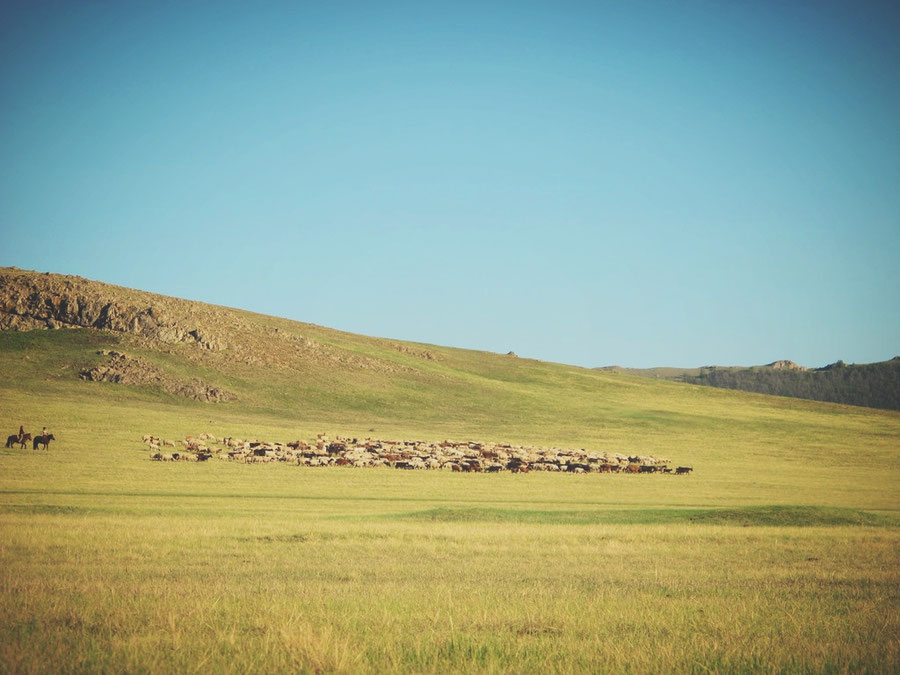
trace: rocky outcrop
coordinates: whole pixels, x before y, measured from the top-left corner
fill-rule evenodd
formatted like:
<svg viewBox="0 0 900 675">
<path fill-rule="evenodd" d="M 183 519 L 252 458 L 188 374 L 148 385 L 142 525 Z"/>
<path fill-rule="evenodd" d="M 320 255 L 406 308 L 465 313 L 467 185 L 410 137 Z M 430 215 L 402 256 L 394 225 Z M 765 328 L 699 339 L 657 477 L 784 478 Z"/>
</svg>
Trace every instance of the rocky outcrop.
<svg viewBox="0 0 900 675">
<path fill-rule="evenodd" d="M 132 357 L 120 352 L 103 350 L 99 353 L 110 357 L 106 363 L 83 371 L 79 375 L 81 379 L 89 381 L 110 382 L 128 385 L 149 386 L 157 388 L 168 393 L 199 401 L 215 403 L 233 398 L 230 393 L 196 379 L 189 381 L 182 381 L 166 373 L 144 359 L 137 357 Z"/>
<path fill-rule="evenodd" d="M 776 370 L 796 370 L 803 371 L 808 369 L 799 365 L 792 361 L 788 360 L 779 360 L 774 362 L 766 365 L 769 367 Z"/>
<path fill-rule="evenodd" d="M 427 360 L 436 360 L 436 357 L 434 353 L 426 350 L 421 350 L 415 349 L 403 344 L 398 343 L 393 345 L 393 348 L 400 353 L 406 354 Z"/>
<path fill-rule="evenodd" d="M 107 330 L 120 334 L 120 344 L 176 354 L 181 358 L 215 363 L 234 361 L 253 366 L 275 367 L 305 372 L 309 364 L 324 365 L 343 370 L 390 372 L 413 372 L 409 364 L 374 357 L 312 339 L 304 334 L 307 328 L 321 329 L 304 324 L 255 315 L 242 311 L 115 286 L 78 277 L 21 270 L 17 268 L 0 268 L 0 330 L 21 330 L 79 328 Z M 426 360 L 435 360 L 433 353 L 412 349 L 408 352 Z"/>
<path fill-rule="evenodd" d="M 134 303 L 142 294 L 135 292 L 131 298 L 122 289 L 77 277 L 26 272 L 12 268 L 0 273 L 0 330 L 26 330 L 74 327 L 102 329 L 131 334 L 154 341 L 169 344 L 192 342 L 211 350 L 223 349 L 222 341 L 197 328 L 184 325 L 163 308 L 155 305 Z"/>
</svg>

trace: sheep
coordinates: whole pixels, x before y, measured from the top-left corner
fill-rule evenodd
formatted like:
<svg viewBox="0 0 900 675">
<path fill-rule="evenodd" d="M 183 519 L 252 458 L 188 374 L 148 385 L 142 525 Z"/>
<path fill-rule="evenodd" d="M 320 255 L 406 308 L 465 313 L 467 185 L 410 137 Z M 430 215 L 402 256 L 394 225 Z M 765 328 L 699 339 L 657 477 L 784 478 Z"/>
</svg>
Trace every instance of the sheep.
<svg viewBox="0 0 900 675">
<path fill-rule="evenodd" d="M 319 434 L 315 444 L 298 441 L 287 443 L 256 440 L 251 442 L 229 437 L 219 439 L 207 432 L 195 436 L 186 436 L 178 450 L 171 458 L 186 461 L 201 461 L 217 454 L 222 459 L 250 463 L 287 462 L 303 466 L 329 466 L 336 465 L 360 467 L 384 466 L 412 469 L 446 469 L 451 471 L 480 472 L 512 471 L 517 472 L 540 471 L 581 473 L 626 471 L 636 473 L 673 472 L 666 466 L 670 460 L 636 453 L 630 455 L 581 449 L 550 448 L 493 443 L 444 441 L 435 443 L 411 440 L 403 441 L 385 441 L 369 438 L 362 440 L 339 436 L 331 443 L 327 435 Z M 159 454 L 160 446 L 176 448 L 176 442 L 146 434 L 142 440 L 149 444 L 152 453 Z M 226 448 L 206 447 L 206 441 L 222 445 Z"/>
</svg>

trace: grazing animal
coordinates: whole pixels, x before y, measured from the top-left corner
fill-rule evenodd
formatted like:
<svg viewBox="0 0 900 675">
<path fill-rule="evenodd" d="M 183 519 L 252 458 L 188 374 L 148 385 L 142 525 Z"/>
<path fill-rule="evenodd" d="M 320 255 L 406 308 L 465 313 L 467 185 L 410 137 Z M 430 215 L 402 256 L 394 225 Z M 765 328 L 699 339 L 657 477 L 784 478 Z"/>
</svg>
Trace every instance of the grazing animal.
<svg viewBox="0 0 900 675">
<path fill-rule="evenodd" d="M 15 443 L 19 443 L 21 449 L 25 449 L 27 441 L 32 440 L 32 437 L 30 433 L 25 433 L 20 437 L 18 434 L 10 435 L 7 440 L 5 448 L 11 448 Z"/>
<path fill-rule="evenodd" d="M 678 466 L 675 471 L 676 475 L 688 474 L 689 473 L 693 471 L 692 467 L 690 467 Z"/>
<path fill-rule="evenodd" d="M 33 449 L 37 450 L 39 445 L 44 445 L 43 449 L 49 449 L 49 444 L 51 440 L 56 440 L 53 434 L 37 435 L 33 441 Z"/>
<path fill-rule="evenodd" d="M 625 467 L 625 471 L 628 473 L 639 473 L 640 469 L 640 466 L 636 464 L 630 464 Z"/>
<path fill-rule="evenodd" d="M 508 462 L 506 466 L 507 469 L 514 473 L 527 473 L 529 470 L 529 465 L 521 460 L 514 459 Z"/>
</svg>

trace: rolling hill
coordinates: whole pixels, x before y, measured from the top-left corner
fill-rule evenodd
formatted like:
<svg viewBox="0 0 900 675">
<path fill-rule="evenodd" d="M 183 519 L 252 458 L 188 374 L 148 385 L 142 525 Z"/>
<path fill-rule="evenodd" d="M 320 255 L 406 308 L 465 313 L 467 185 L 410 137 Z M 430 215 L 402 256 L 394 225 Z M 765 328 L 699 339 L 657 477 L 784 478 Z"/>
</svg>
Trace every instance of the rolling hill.
<svg viewBox="0 0 900 675">
<path fill-rule="evenodd" d="M 806 470 L 826 486 L 832 471 L 859 472 L 848 447 L 869 447 L 871 452 L 887 451 L 897 423 L 896 414 L 696 386 L 489 353 L 355 335 L 304 323 L 114 286 L 81 278 L 7 268 L 0 271 L 0 356 L 5 377 L 0 393 L 3 416 L 11 430 L 18 429 L 17 402 L 30 399 L 38 408 L 77 400 L 82 418 L 94 409 L 106 422 L 121 414 L 118 433 L 135 437 L 148 430 L 134 428 L 133 413 L 152 414 L 155 432 L 178 437 L 204 429 L 222 435 L 260 436 L 265 429 L 280 429 L 284 440 L 327 432 L 362 437 L 482 440 L 670 457 L 675 463 L 715 465 L 720 478 L 758 470 L 758 462 L 774 458 L 788 464 L 814 463 Z M 73 423 L 59 411 L 41 416 L 57 427 Z"/>
<path fill-rule="evenodd" d="M 708 366 L 687 369 L 666 367 L 643 369 L 633 369 L 616 366 L 603 367 L 598 370 L 736 390 L 892 410 L 900 410 L 900 355 L 888 361 L 868 364 L 847 364 L 841 361 L 819 368 L 805 368 L 785 359 L 761 366 Z"/>
</svg>

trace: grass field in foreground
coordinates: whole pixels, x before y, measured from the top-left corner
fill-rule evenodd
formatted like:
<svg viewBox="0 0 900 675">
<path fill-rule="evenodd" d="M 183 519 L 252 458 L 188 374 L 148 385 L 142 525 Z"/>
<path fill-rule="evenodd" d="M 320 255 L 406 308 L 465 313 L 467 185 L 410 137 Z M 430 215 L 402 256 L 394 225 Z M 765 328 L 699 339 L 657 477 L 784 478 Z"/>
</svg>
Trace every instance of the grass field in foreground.
<svg viewBox="0 0 900 675">
<path fill-rule="evenodd" d="M 0 448 L 0 670 L 7 672 L 85 671 L 128 672 L 501 672 L 688 671 L 895 672 L 900 659 L 900 464 L 900 415 L 697 388 L 457 352 L 436 366 L 444 371 L 382 386 L 377 402 L 340 408 L 336 402 L 350 396 L 340 373 L 295 385 L 281 372 L 264 382 L 246 377 L 239 402 L 210 406 L 110 384 L 83 383 L 65 374 L 109 338 L 74 333 L 0 337 L 0 420 L 10 431 L 49 424 L 59 439 L 48 452 Z M 287 441 L 323 432 L 370 435 L 388 438 L 469 438 L 663 454 L 696 469 L 692 476 L 454 474 L 443 472 L 200 463 L 150 463 L 139 436 L 149 431 L 172 437 L 201 432 Z M 294 402 L 336 386 L 327 403 L 310 401 L 289 411 L 270 403 L 275 395 Z M 412 385 L 421 389 L 422 411 L 408 401 Z"/>
</svg>

